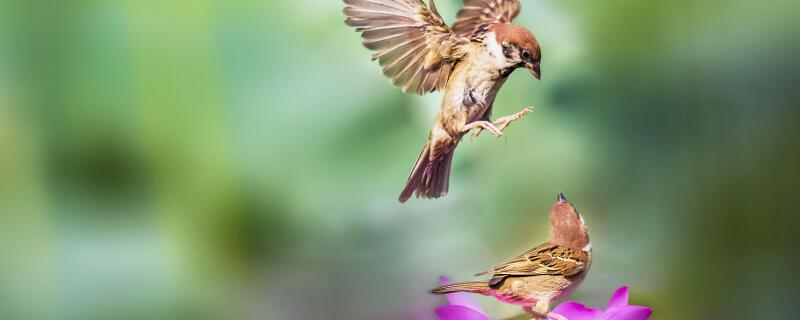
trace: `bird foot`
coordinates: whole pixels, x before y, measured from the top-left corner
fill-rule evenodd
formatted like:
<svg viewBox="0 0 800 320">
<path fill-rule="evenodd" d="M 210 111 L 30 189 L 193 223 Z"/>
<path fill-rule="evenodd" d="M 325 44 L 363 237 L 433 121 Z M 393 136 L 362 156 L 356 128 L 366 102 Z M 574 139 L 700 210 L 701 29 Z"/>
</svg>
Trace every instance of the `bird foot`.
<svg viewBox="0 0 800 320">
<path fill-rule="evenodd" d="M 500 131 L 500 135 L 495 134 L 495 132 L 492 132 L 495 137 L 503 136 L 503 132 L 508 126 L 512 122 L 518 120 L 527 114 L 533 111 L 533 107 L 527 107 L 522 110 L 514 114 L 499 118 L 491 122 L 490 122 L 499 133 Z M 477 126 L 477 129 L 471 134 L 470 139 L 471 140 L 479 136 L 483 129 L 481 126 Z M 482 122 L 488 122 L 487 120 Z"/>
<path fill-rule="evenodd" d="M 548 315 L 546 312 L 544 313 L 538 311 L 531 307 L 523 307 L 523 310 L 529 315 L 533 317 L 530 319 L 537 320 L 548 320 Z"/>
<path fill-rule="evenodd" d="M 547 319 L 554 320 L 569 320 L 564 316 L 556 313 L 550 312 L 547 315 Z"/>
<path fill-rule="evenodd" d="M 522 309 L 528 314 L 532 316 L 532 319 L 539 320 L 569 320 L 562 315 L 556 313 L 550 312 L 549 303 L 548 301 L 538 301 L 535 306 L 526 306 Z"/>
<path fill-rule="evenodd" d="M 489 121 L 476 121 L 467 125 L 463 128 L 463 132 L 465 132 L 475 128 L 478 130 L 477 132 L 484 130 L 488 130 L 493 135 L 498 138 L 504 135 L 503 134 L 502 130 L 496 127 L 495 124 Z"/>
</svg>

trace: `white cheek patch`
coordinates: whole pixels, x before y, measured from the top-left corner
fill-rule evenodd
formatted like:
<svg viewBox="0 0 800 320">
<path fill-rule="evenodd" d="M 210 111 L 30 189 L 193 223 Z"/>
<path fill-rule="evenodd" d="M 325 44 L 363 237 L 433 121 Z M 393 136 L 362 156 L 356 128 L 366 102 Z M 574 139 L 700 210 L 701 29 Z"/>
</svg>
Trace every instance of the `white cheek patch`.
<svg viewBox="0 0 800 320">
<path fill-rule="evenodd" d="M 579 220 L 585 232 L 587 229 L 584 218 L 583 217 L 581 214 L 576 212 L 579 218 Z M 583 248 L 582 249 L 583 251 L 589 253 L 591 253 L 592 249 L 591 243 L 590 242 Z"/>
<path fill-rule="evenodd" d="M 488 52 L 494 57 L 496 65 L 501 65 L 506 61 L 503 51 L 502 46 L 497 42 L 496 35 L 493 31 L 487 34 L 487 35 L 484 41 Z"/>
</svg>

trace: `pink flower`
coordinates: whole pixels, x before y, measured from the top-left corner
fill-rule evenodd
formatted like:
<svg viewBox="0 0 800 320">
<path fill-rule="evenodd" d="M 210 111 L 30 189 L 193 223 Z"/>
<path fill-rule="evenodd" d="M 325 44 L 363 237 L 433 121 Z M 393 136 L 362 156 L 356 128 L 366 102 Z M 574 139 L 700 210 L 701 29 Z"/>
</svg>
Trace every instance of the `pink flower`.
<svg viewBox="0 0 800 320">
<path fill-rule="evenodd" d="M 631 305 L 628 304 L 629 296 L 629 290 L 626 285 L 616 290 L 616 291 L 604 309 L 586 307 L 582 304 L 570 301 L 562 303 L 555 308 L 552 312 L 563 316 L 570 320 L 648 320 L 652 313 L 651 309 L 647 307 Z M 551 320 L 555 319 L 555 317 L 550 316 Z"/>
<path fill-rule="evenodd" d="M 457 292 L 459 293 L 450 293 L 446 294 L 449 304 L 444 306 L 437 307 L 435 311 L 439 320 L 490 320 L 479 304 L 470 294 Z M 446 277 L 442 276 L 440 280 L 441 285 L 448 285 L 454 283 Z"/>
</svg>

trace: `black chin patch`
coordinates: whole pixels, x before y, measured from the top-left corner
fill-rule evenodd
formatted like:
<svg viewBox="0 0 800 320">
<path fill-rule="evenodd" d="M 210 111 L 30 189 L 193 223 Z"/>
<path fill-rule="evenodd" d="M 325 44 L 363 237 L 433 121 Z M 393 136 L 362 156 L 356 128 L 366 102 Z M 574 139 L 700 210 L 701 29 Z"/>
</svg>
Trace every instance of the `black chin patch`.
<svg viewBox="0 0 800 320">
<path fill-rule="evenodd" d="M 509 76 L 517 67 L 515 66 L 511 66 L 513 67 L 510 67 L 500 70 L 500 77 L 505 78 Z"/>
</svg>

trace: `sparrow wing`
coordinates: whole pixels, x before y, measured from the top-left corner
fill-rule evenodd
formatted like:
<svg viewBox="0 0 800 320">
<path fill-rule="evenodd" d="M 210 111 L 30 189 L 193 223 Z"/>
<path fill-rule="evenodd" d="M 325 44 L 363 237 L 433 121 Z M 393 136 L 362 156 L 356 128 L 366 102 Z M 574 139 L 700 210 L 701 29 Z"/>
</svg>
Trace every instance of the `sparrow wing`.
<svg viewBox="0 0 800 320">
<path fill-rule="evenodd" d="M 377 59 L 383 68 L 383 72 L 397 86 L 401 87 L 404 92 L 412 92 L 420 95 L 444 88 L 453 66 L 464 54 L 459 46 L 468 43 L 468 39 L 456 36 L 444 22 L 437 10 L 433 1 L 427 6 L 420 0 L 344 0 L 347 5 L 343 11 L 347 17 L 346 24 L 355 27 L 357 31 L 362 32 L 362 42 L 369 49 L 374 51 L 373 60 Z"/>
<path fill-rule="evenodd" d="M 476 275 L 511 276 L 556 275 L 572 276 L 582 271 L 586 268 L 588 258 L 586 252 L 548 243 L 545 243 L 536 247 L 509 261 Z"/>
<path fill-rule="evenodd" d="M 520 0 L 464 0 L 464 6 L 458 13 L 457 20 L 453 26 L 453 31 L 459 36 L 471 38 L 478 38 L 489 29 L 492 24 L 503 23 L 510 23 L 520 12 Z"/>
</svg>

